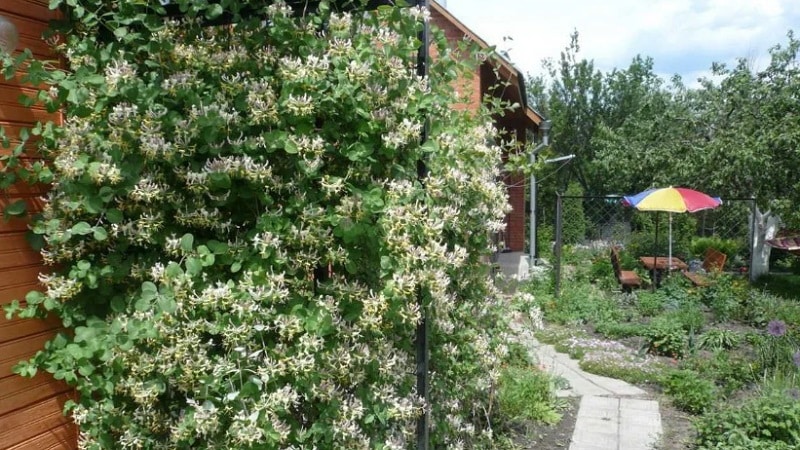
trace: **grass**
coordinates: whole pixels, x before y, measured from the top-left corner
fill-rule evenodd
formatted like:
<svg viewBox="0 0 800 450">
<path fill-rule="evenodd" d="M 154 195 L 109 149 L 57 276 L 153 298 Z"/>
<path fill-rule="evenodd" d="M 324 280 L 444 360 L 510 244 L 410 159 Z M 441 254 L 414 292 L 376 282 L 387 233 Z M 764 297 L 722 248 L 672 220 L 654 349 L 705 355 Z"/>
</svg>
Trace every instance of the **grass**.
<svg viewBox="0 0 800 450">
<path fill-rule="evenodd" d="M 769 274 L 758 279 L 753 285 L 754 288 L 759 288 L 778 296 L 789 299 L 796 299 L 800 298 L 800 275 L 796 274 Z"/>
</svg>

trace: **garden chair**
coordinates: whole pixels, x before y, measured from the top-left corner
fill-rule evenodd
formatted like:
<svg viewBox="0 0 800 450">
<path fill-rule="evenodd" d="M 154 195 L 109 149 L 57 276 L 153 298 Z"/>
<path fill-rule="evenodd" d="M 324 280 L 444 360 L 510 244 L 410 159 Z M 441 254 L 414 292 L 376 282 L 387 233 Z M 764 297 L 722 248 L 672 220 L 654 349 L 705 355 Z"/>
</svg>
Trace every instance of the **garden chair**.
<svg viewBox="0 0 800 450">
<path fill-rule="evenodd" d="M 642 283 L 640 278 L 634 271 L 626 270 L 622 270 L 620 262 L 619 249 L 617 246 L 611 246 L 610 256 L 615 276 L 623 291 L 624 292 L 631 292 L 633 288 L 640 288 Z"/>
<path fill-rule="evenodd" d="M 722 271 L 727 259 L 727 255 L 713 248 L 709 247 L 705 252 L 702 267 L 705 273 L 717 273 Z M 708 277 L 701 273 L 684 270 L 683 275 L 692 282 L 692 284 L 699 287 L 708 286 L 712 284 L 712 280 Z"/>
</svg>

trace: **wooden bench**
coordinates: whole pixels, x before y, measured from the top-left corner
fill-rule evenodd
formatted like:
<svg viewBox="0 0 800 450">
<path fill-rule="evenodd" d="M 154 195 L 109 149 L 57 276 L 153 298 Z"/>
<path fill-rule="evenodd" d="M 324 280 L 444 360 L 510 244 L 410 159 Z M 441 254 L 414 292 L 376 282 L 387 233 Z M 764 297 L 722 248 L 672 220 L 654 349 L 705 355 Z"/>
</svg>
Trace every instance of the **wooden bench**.
<svg viewBox="0 0 800 450">
<path fill-rule="evenodd" d="M 722 271 L 727 260 L 727 255 L 713 248 L 710 247 L 705 250 L 702 266 L 706 274 L 717 273 Z M 708 286 L 712 284 L 712 280 L 707 276 L 700 273 L 691 272 L 684 270 L 683 275 L 692 282 L 692 284 L 699 287 Z"/>
<path fill-rule="evenodd" d="M 622 288 L 623 292 L 631 292 L 633 288 L 640 288 L 642 283 L 640 278 L 634 271 L 626 270 L 622 270 L 620 262 L 619 248 L 615 246 L 611 247 L 610 255 L 611 261 L 616 278 Z"/>
</svg>

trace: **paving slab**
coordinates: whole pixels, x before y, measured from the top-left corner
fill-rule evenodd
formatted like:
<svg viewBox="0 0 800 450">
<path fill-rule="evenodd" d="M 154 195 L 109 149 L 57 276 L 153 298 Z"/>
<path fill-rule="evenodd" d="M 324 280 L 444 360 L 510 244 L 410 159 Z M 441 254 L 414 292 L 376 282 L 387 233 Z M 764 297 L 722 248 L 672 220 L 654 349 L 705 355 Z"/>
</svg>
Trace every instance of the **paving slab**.
<svg viewBox="0 0 800 450">
<path fill-rule="evenodd" d="M 553 346 L 539 343 L 529 334 L 528 348 L 536 357 L 541 367 L 554 375 L 562 377 L 569 383 L 569 388 L 558 392 L 557 395 L 564 396 L 582 397 L 569 450 L 652 450 L 663 432 L 658 401 L 651 400 L 647 392 L 624 381 L 587 373 L 580 369 L 579 362 L 564 354 L 556 352 Z"/>
<path fill-rule="evenodd" d="M 559 391 L 556 395 L 567 397 L 578 397 L 586 395 L 628 397 L 647 396 L 646 391 L 620 380 L 584 372 L 580 367 L 578 361 L 571 359 L 568 355 L 556 352 L 554 346 L 538 343 L 534 347 L 535 354 L 540 365 L 551 374 L 562 377 L 570 383 L 570 389 Z"/>
<path fill-rule="evenodd" d="M 574 432 L 569 450 L 651 450 L 662 432 L 658 402 L 651 400 L 590 396 L 582 396 Z"/>
</svg>

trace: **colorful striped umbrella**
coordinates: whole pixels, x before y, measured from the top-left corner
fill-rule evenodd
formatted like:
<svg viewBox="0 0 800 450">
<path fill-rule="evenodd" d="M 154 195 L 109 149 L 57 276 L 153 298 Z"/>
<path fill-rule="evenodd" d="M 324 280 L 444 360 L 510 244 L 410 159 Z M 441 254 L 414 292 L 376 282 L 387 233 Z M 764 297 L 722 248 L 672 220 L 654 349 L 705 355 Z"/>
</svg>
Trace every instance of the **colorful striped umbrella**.
<svg viewBox="0 0 800 450">
<path fill-rule="evenodd" d="M 670 187 L 666 188 L 652 188 L 631 196 L 624 196 L 622 200 L 624 205 L 631 206 L 642 211 L 662 211 L 669 212 L 669 264 L 671 267 L 672 255 L 672 213 L 693 212 L 709 209 L 714 209 L 722 204 L 722 200 L 718 197 L 712 197 L 704 193 L 691 189 Z M 657 243 L 658 223 L 656 219 L 656 241 Z"/>
</svg>

